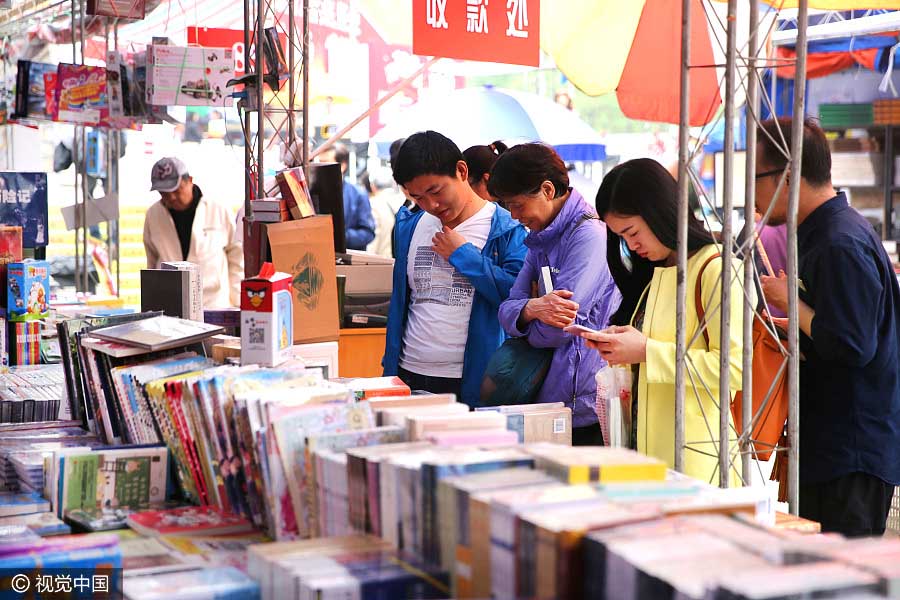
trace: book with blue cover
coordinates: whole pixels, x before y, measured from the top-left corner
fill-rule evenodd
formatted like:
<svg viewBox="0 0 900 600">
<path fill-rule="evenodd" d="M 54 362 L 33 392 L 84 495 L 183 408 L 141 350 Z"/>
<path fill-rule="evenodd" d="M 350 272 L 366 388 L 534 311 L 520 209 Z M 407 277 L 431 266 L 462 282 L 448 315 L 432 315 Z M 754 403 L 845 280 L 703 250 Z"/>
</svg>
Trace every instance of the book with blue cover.
<svg viewBox="0 0 900 600">
<path fill-rule="evenodd" d="M 37 492 L 20 493 L 6 492 L 0 493 L 0 517 L 28 514 L 46 512 L 50 511 L 50 503 Z"/>
<path fill-rule="evenodd" d="M 71 528 L 58 518 L 51 512 L 37 513 L 4 517 L 0 517 L 0 531 L 10 527 L 25 527 L 39 536 L 63 535 L 71 533 Z M 4 538 L 0 537 L 0 544 L 4 544 Z"/>
</svg>

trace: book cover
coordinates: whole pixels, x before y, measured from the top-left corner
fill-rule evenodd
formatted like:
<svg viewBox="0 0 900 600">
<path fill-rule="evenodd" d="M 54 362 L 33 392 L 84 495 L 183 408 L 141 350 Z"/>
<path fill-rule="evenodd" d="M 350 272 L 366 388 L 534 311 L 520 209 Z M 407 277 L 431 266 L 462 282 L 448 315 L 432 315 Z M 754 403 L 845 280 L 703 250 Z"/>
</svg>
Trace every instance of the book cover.
<svg viewBox="0 0 900 600">
<path fill-rule="evenodd" d="M 276 180 L 289 213 L 293 219 L 300 219 L 315 215 L 315 213 L 303 169 L 298 167 L 276 173 Z"/>
<path fill-rule="evenodd" d="M 22 240 L 21 244 L 23 248 L 37 248 L 46 246 L 49 242 L 47 173 L 42 172 L 0 172 L 0 194 L 2 198 L 0 205 L 0 222 L 10 226 L 22 227 Z M 49 301 L 49 285 L 45 290 L 47 300 Z M 30 293 L 30 289 L 23 289 L 24 294 Z"/>
<path fill-rule="evenodd" d="M 526 450 L 536 457 L 536 466 L 560 478 L 564 482 L 574 485 L 592 482 L 602 483 L 622 481 L 663 481 L 666 477 L 667 467 L 664 461 L 623 448 L 597 447 L 569 447 L 556 444 L 540 443 L 526 446 Z"/>
<path fill-rule="evenodd" d="M 0 516 L 4 517 L 37 513 L 42 513 L 50 511 L 50 504 L 39 492 L 20 493 L 0 492 Z"/>
<path fill-rule="evenodd" d="M 165 316 L 159 316 L 95 330 L 91 334 L 96 337 L 143 348 L 153 351 L 188 345 L 206 338 L 222 333 L 222 328 L 217 326 L 199 322 Z"/>
<path fill-rule="evenodd" d="M 191 275 L 189 271 L 182 271 L 159 269 L 141 269 L 140 274 L 141 304 L 141 311 L 158 310 L 170 317 L 190 319 L 192 314 L 191 297 Z"/>
<path fill-rule="evenodd" d="M 57 111 L 54 115 L 54 120 L 90 125 L 97 125 L 102 124 L 107 120 L 109 113 L 109 107 L 106 87 L 107 71 L 105 67 L 99 67 L 61 63 L 58 67 L 57 76 Z"/>
<path fill-rule="evenodd" d="M 126 529 L 128 525 L 127 520 L 132 511 L 128 509 L 98 508 L 86 508 L 66 511 L 65 520 L 80 532 L 100 532 Z"/>
<path fill-rule="evenodd" d="M 242 516 L 226 513 L 217 508 L 209 506 L 190 506 L 180 508 L 157 511 L 145 511 L 132 514 L 128 518 L 128 525 L 140 534 L 151 537 L 164 535 L 169 536 L 190 536 L 219 535 L 252 532 L 252 524 Z"/>
<path fill-rule="evenodd" d="M 19 119 L 53 119 L 53 114 L 47 112 L 45 82 L 44 75 L 48 73 L 57 74 L 57 65 L 40 63 L 20 59 L 17 64 L 18 71 L 17 76 L 15 113 L 12 118 Z"/>
<path fill-rule="evenodd" d="M 187 288 L 188 312 L 181 317 L 193 321 L 212 323 L 204 319 L 203 301 L 202 294 L 202 282 L 199 265 L 186 261 L 165 261 L 160 263 L 160 269 L 165 270 L 186 271 L 190 274 Z"/>
</svg>

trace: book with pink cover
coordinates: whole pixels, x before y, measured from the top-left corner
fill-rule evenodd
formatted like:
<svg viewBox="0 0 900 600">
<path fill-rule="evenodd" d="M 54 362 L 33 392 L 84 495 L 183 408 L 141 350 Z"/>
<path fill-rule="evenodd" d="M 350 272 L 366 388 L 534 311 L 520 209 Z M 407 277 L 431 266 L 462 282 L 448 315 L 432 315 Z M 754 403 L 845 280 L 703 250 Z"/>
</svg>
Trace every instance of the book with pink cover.
<svg viewBox="0 0 900 600">
<path fill-rule="evenodd" d="M 484 447 L 518 445 L 518 436 L 516 432 L 503 429 L 484 429 L 486 430 L 466 431 L 435 431 L 427 434 L 425 439 L 439 446 L 456 446 L 463 445 Z"/>
<path fill-rule="evenodd" d="M 61 63 L 58 68 L 56 86 L 57 91 L 56 96 L 57 103 L 55 109 L 54 120 L 93 125 L 105 124 L 109 114 L 109 109 L 107 93 L 107 72 L 105 67 L 99 67 Z"/>
<path fill-rule="evenodd" d="M 209 506 L 191 506 L 173 509 L 154 511 L 148 511 L 132 514 L 128 519 L 128 525 L 134 530 L 142 535 L 150 537 L 161 536 L 202 536 L 231 534 L 248 532 L 253 530 L 252 524 L 245 518 L 238 515 L 227 513 L 215 507 Z"/>
</svg>

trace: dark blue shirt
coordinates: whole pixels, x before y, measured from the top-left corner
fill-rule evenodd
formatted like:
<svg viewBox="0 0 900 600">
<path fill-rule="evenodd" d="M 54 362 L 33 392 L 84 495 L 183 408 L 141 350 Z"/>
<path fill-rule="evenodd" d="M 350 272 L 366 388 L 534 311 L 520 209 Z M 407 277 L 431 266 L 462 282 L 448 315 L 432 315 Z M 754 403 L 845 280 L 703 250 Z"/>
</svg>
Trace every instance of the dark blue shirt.
<svg viewBox="0 0 900 600">
<path fill-rule="evenodd" d="M 811 327 L 812 339 L 801 332 L 801 350 L 805 356 L 800 372 L 800 477 L 802 483 L 821 483 L 855 472 L 865 472 L 896 486 L 900 481 L 900 356 L 897 349 L 900 336 L 900 290 L 892 264 L 871 225 L 849 205 L 843 194 L 838 194 L 809 215 L 798 228 L 800 298 L 816 311 Z"/>
<path fill-rule="evenodd" d="M 343 191 L 344 221 L 345 225 L 346 245 L 348 249 L 363 250 L 375 239 L 375 224 L 369 200 L 367 194 L 358 187 L 348 180 L 344 180 Z"/>
</svg>

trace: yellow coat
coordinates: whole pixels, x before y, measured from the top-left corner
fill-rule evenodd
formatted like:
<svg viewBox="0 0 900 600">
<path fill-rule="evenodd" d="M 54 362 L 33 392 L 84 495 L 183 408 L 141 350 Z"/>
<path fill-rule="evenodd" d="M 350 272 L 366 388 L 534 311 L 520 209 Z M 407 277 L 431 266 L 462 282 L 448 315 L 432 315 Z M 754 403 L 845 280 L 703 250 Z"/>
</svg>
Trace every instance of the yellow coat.
<svg viewBox="0 0 900 600">
<path fill-rule="evenodd" d="M 685 474 L 704 481 L 718 484 L 717 459 L 694 451 L 690 448 L 717 455 L 719 433 L 720 311 L 721 277 L 722 258 L 714 258 L 703 271 L 701 287 L 710 341 L 709 350 L 701 333 L 690 345 L 699 322 L 695 304 L 695 288 L 700 269 L 707 259 L 718 252 L 716 246 L 708 245 L 688 259 L 686 323 L 689 348 L 686 374 L 685 427 Z M 649 288 L 642 331 L 647 338 L 646 363 L 641 364 L 637 396 L 638 406 L 637 446 L 639 451 L 666 461 L 670 467 L 674 467 L 674 426 L 676 334 L 677 267 L 657 267 L 654 272 Z M 742 311 L 744 296 L 742 290 L 743 272 L 739 261 L 734 260 L 735 275 L 731 287 L 730 363 L 732 397 L 742 386 Z M 731 484 L 737 483 L 737 472 L 732 469 Z M 716 444 L 705 443 L 712 439 Z"/>
</svg>

